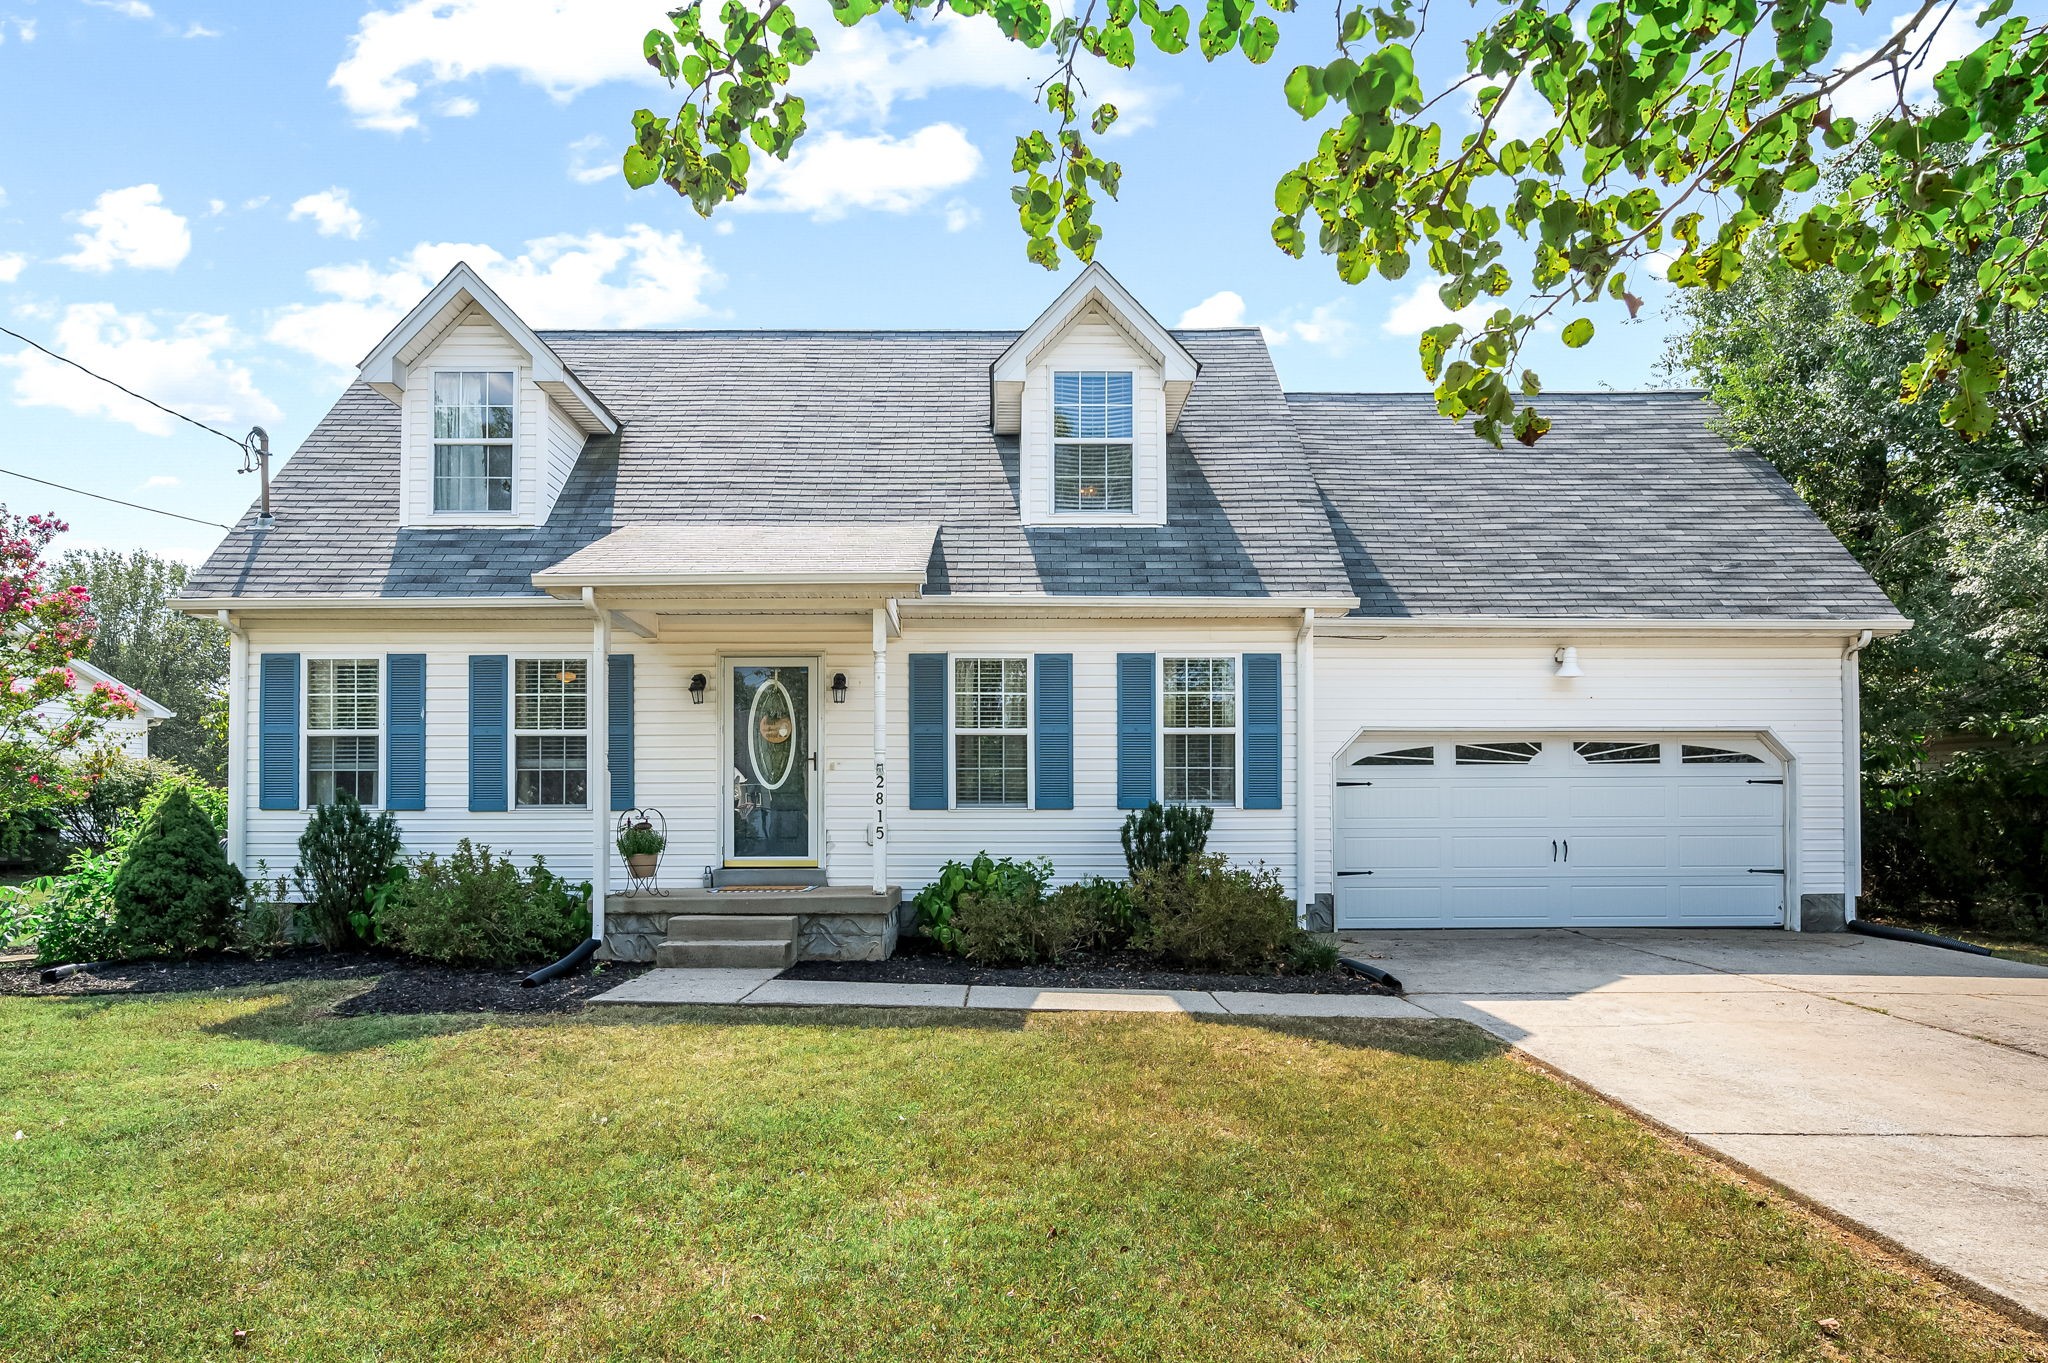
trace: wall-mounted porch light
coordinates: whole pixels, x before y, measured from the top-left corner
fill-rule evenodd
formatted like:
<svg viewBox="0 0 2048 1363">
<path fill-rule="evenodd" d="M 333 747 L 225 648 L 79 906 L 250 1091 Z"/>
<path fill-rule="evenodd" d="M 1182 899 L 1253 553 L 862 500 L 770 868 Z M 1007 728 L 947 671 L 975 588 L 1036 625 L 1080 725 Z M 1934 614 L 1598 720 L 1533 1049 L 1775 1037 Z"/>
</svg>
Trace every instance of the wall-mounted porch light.
<svg viewBox="0 0 2048 1363">
<path fill-rule="evenodd" d="M 704 703 L 709 681 L 704 673 L 693 674 L 688 687 L 688 691 L 692 704 L 699 705 Z"/>
<path fill-rule="evenodd" d="M 1578 663 L 1576 646 L 1561 646 L 1555 650 L 1553 657 L 1556 675 L 1565 678 L 1574 678 L 1584 675 Z"/>
<path fill-rule="evenodd" d="M 834 674 L 830 687 L 831 697 L 834 703 L 842 704 L 846 702 L 848 686 L 847 678 L 844 672 Z"/>
</svg>

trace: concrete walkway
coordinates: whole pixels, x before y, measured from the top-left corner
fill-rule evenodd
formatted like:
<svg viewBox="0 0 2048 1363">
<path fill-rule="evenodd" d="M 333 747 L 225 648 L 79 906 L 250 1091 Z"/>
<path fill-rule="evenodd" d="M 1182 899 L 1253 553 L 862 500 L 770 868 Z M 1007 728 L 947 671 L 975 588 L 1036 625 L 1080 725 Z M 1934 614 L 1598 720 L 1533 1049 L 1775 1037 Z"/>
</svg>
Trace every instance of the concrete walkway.
<svg viewBox="0 0 2048 1363">
<path fill-rule="evenodd" d="M 1385 995 L 1273 994 L 1229 991 L 1050 989 L 1016 987 L 780 980 L 776 969 L 656 969 L 592 999 L 592 1004 L 733 1004 L 799 1006 L 920 1007 L 1037 1011 L 1102 1011 L 1230 1015 L 1422 1018 L 1430 1015 L 1417 1005 Z"/>
<path fill-rule="evenodd" d="M 1344 934 L 1346 955 L 1363 954 L 1405 980 L 1411 1001 L 1437 1015 L 1470 1020 L 1572 1079 L 1858 1225 L 1939 1271 L 2048 1322 L 2048 969 L 1847 934 L 1801 935 L 1771 931 L 1547 930 Z"/>
</svg>

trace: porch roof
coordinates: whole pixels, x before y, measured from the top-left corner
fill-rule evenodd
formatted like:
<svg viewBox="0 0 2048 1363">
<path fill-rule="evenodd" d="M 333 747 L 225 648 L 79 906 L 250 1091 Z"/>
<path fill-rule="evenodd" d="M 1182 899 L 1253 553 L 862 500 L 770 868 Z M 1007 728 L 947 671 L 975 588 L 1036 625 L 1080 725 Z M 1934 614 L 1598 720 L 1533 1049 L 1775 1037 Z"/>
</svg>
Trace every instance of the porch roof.
<svg viewBox="0 0 2048 1363">
<path fill-rule="evenodd" d="M 627 525 L 533 574 L 534 586 L 556 595 L 572 595 L 584 588 L 707 589 L 761 587 L 821 588 L 841 592 L 852 586 L 870 586 L 892 595 L 918 595 L 926 579 L 939 532 L 935 522 L 869 523 L 780 521 L 756 523 L 713 522 Z"/>
</svg>

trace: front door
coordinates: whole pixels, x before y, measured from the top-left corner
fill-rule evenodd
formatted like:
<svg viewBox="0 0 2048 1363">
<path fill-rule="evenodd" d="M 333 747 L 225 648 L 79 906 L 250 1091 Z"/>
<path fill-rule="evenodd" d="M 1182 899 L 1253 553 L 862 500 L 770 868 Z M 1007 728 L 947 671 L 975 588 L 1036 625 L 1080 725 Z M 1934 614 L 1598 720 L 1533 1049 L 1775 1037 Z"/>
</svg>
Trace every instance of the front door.
<svg viewBox="0 0 2048 1363">
<path fill-rule="evenodd" d="M 730 664 L 730 817 L 727 859 L 733 864 L 815 865 L 817 857 L 814 841 L 816 774 L 813 692 L 815 667 L 809 662 L 737 661 Z"/>
</svg>

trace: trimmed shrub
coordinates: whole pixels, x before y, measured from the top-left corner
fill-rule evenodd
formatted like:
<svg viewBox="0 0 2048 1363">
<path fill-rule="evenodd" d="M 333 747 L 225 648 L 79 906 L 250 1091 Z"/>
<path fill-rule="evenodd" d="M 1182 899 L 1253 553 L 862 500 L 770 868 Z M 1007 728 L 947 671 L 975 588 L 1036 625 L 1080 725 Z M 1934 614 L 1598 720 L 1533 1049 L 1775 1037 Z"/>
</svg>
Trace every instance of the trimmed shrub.
<svg viewBox="0 0 2048 1363">
<path fill-rule="evenodd" d="M 222 949 L 233 937 L 237 904 L 245 890 L 244 878 L 223 854 L 217 824 L 195 804 L 184 786 L 173 786 L 149 813 L 113 880 L 114 931 L 129 954 L 189 954 Z"/>
<path fill-rule="evenodd" d="M 304 899 L 307 927 L 324 946 L 337 951 L 368 941 L 373 931 L 370 889 L 391 876 L 401 849 L 401 833 L 390 810 L 372 819 L 351 794 L 344 792 L 337 801 L 316 808 L 298 842 L 299 862 L 293 881 Z"/>
<path fill-rule="evenodd" d="M 1262 865 L 1256 868 L 1235 867 L 1220 853 L 1195 858 L 1184 865 L 1148 868 L 1133 879 L 1133 897 L 1144 921 L 1134 945 L 1183 967 L 1231 971 L 1267 969 L 1279 962 L 1299 937 L 1294 908 L 1274 871 Z"/>
<path fill-rule="evenodd" d="M 954 921 L 961 897 L 970 894 L 1041 895 L 1054 870 L 1049 860 L 1019 861 L 1007 857 L 996 860 L 983 851 L 970 864 L 951 860 L 942 867 L 939 878 L 919 891 L 913 900 L 917 929 L 949 952 L 959 951 L 959 933 Z"/>
<path fill-rule="evenodd" d="M 554 959 L 590 936 L 589 885 L 572 886 L 549 871 L 538 857 L 523 875 L 509 859 L 494 857 L 490 849 L 464 838 L 446 858 L 429 854 L 418 859 L 409 878 L 397 883 L 381 901 L 376 924 L 378 938 L 409 954 L 444 963 L 500 967 L 531 961 Z"/>
<path fill-rule="evenodd" d="M 1092 926 L 1092 936 L 1095 944 L 1116 949 L 1129 945 L 1141 921 L 1127 882 L 1100 877 L 1093 878 L 1061 887 L 1053 895 L 1071 897 L 1075 902 L 1078 910 Z"/>
<path fill-rule="evenodd" d="M 1098 931 L 1096 898 L 1080 886 L 1067 886 L 1048 894 L 1020 878 L 1018 882 L 960 896 L 954 918 L 959 954 L 978 964 L 1033 964 L 1053 961 L 1093 943 Z"/>
<path fill-rule="evenodd" d="M 1203 855 L 1214 812 L 1210 806 L 1181 804 L 1164 806 L 1155 801 L 1126 817 L 1121 836 L 1128 869 L 1133 881 L 1144 871 L 1185 865 Z"/>
</svg>

